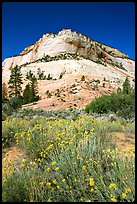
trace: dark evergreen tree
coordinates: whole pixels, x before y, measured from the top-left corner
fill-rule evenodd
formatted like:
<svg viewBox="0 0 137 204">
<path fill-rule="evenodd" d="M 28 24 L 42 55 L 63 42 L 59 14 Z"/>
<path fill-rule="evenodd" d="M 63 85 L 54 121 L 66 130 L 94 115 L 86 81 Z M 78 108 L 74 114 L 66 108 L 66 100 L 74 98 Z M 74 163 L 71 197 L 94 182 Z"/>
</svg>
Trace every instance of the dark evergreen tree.
<svg viewBox="0 0 137 204">
<path fill-rule="evenodd" d="M 123 93 L 129 94 L 131 91 L 131 87 L 130 82 L 127 76 L 123 84 Z"/>
<path fill-rule="evenodd" d="M 44 71 L 41 71 L 39 67 L 37 71 L 38 79 L 39 80 L 45 80 L 46 78 L 46 76 L 44 76 Z"/>
<path fill-rule="evenodd" d="M 33 74 L 30 69 L 28 73 L 27 71 L 26 78 L 26 79 L 31 80 L 33 76 Z"/>
<path fill-rule="evenodd" d="M 23 102 L 24 104 L 29 103 L 36 101 L 40 100 L 39 99 L 39 95 L 37 95 L 38 93 L 37 80 L 35 76 L 32 76 L 32 78 L 30 82 L 31 83 L 28 83 L 25 87 L 23 94 Z"/>
<path fill-rule="evenodd" d="M 31 90 L 30 83 L 28 83 L 25 87 L 23 94 L 23 103 L 25 104 L 31 102 L 30 93 L 31 95 Z"/>
<path fill-rule="evenodd" d="M 49 73 L 47 79 L 48 80 L 52 79 L 52 78 Z"/>
<path fill-rule="evenodd" d="M 8 99 L 8 95 L 6 83 L 3 83 L 2 86 L 2 102 L 6 102 Z"/>
<path fill-rule="evenodd" d="M 23 95 L 23 103 L 28 103 L 36 101 L 40 100 L 39 99 L 39 95 L 37 95 L 38 93 L 38 85 L 36 76 L 31 72 L 31 71 L 30 69 L 28 73 L 27 71 L 26 79 L 30 80 L 29 84 L 27 84 L 24 90 Z M 40 68 L 39 68 L 37 73 L 41 73 Z M 42 73 L 43 75 L 43 72 Z"/>
<path fill-rule="evenodd" d="M 20 67 L 18 66 L 14 67 L 11 71 L 11 75 L 10 76 L 9 83 L 8 81 L 10 91 L 9 92 L 9 97 L 16 96 L 16 97 L 20 96 L 22 91 L 22 87 L 21 85 L 23 84 L 22 80 L 22 76 Z"/>
<path fill-rule="evenodd" d="M 38 83 L 37 85 L 37 80 L 35 76 L 33 76 L 30 83 L 31 85 L 30 90 L 30 94 L 31 102 L 32 102 L 37 100 L 38 86 L 37 88 Z"/>
</svg>

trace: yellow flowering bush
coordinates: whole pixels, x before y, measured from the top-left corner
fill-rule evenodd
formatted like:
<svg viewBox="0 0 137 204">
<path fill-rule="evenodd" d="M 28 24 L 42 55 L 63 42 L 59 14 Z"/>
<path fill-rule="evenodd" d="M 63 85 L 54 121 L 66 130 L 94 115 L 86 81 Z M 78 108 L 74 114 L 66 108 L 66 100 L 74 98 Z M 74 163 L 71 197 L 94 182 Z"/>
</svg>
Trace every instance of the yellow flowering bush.
<svg viewBox="0 0 137 204">
<path fill-rule="evenodd" d="M 109 188 L 111 189 L 115 189 L 116 191 L 117 187 L 115 183 L 110 183 Z"/>
<path fill-rule="evenodd" d="M 94 186 L 94 179 L 91 177 L 89 180 L 89 184 L 91 187 Z"/>
<path fill-rule="evenodd" d="M 124 152 L 114 147 L 114 146 L 109 133 L 115 127 L 110 128 L 111 124 L 105 121 L 98 121 L 97 119 L 93 119 L 90 115 L 78 117 L 74 120 L 70 119 L 46 120 L 44 118 L 20 119 L 12 118 L 8 119 L 3 122 L 3 138 L 5 146 L 8 146 L 8 142 L 5 143 L 6 140 L 11 133 L 14 146 L 16 142 L 19 148 L 24 151 L 27 156 L 20 160 L 19 168 L 15 169 L 11 177 L 5 177 L 3 184 L 3 202 L 10 201 L 26 202 L 79 202 L 83 201 L 100 202 L 109 202 L 134 201 L 134 181 L 135 177 L 134 170 L 134 150 L 130 147 L 127 152 Z M 130 158 L 126 155 L 130 153 Z"/>
</svg>

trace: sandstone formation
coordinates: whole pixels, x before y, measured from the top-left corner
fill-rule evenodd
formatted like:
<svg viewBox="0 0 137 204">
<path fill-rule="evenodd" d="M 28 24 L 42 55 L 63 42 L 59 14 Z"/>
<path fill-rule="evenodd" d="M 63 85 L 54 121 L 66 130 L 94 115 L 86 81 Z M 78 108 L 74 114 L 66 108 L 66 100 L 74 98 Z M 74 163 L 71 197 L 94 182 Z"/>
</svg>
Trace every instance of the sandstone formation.
<svg viewBox="0 0 137 204">
<path fill-rule="evenodd" d="M 77 75 L 81 76 L 84 75 L 90 78 L 95 79 L 99 79 L 103 84 L 103 79 L 104 77 L 109 80 L 111 87 L 114 82 L 117 86 L 121 85 L 128 75 L 130 79 L 133 86 L 134 85 L 135 71 L 135 61 L 131 60 L 127 55 L 112 47 L 102 44 L 91 39 L 84 35 L 71 30 L 72 29 L 64 29 L 57 34 L 49 33 L 45 34 L 34 44 L 25 48 L 21 53 L 17 56 L 10 57 L 5 59 L 2 64 L 2 83 L 8 83 L 10 77 L 11 69 L 17 65 L 21 67 L 21 72 L 23 76 L 24 82 L 23 89 L 27 83 L 26 76 L 27 72 L 30 70 L 37 76 L 38 69 L 44 72 L 47 77 L 49 73 L 53 80 L 49 81 L 45 80 L 45 82 L 49 83 L 54 85 L 55 80 L 62 80 L 73 75 Z M 39 86 L 39 93 L 44 94 L 44 87 Z M 62 74 L 63 78 L 59 79 Z M 39 84 L 41 83 L 39 79 Z"/>
</svg>

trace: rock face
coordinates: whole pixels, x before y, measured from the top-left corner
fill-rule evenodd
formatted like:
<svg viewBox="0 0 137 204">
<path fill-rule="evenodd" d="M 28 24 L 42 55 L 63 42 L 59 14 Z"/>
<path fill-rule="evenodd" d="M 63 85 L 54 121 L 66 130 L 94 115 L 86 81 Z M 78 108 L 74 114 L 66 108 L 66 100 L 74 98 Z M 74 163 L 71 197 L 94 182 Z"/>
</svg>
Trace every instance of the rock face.
<svg viewBox="0 0 137 204">
<path fill-rule="evenodd" d="M 72 29 L 64 29 L 57 34 L 49 33 L 45 34 L 34 44 L 25 48 L 21 53 L 17 56 L 10 57 L 5 59 L 2 64 L 2 81 L 6 83 L 8 82 L 10 77 L 11 69 L 17 65 L 21 67 L 21 70 L 24 80 L 28 71 L 31 70 L 36 76 L 38 68 L 45 72 L 46 77 L 49 73 L 53 79 L 59 79 L 60 74 L 66 75 L 67 74 L 79 73 L 92 76 L 99 77 L 105 77 L 113 81 L 119 81 L 122 83 L 125 79 L 126 76 L 129 76 L 132 81 L 135 76 L 135 62 L 132 60 L 125 54 L 112 47 L 102 44 L 91 39 L 84 35 L 71 30 Z"/>
</svg>

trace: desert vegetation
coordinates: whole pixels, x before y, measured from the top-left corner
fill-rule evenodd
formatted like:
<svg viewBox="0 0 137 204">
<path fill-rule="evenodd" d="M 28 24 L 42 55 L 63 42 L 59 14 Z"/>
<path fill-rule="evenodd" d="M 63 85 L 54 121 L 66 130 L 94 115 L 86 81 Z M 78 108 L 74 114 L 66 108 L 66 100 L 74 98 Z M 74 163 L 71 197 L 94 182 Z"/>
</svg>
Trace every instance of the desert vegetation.
<svg viewBox="0 0 137 204">
<path fill-rule="evenodd" d="M 119 68 L 119 69 L 123 69 L 123 70 L 127 71 L 125 67 L 123 66 L 122 62 L 112 62 L 112 65 Z"/>
<path fill-rule="evenodd" d="M 130 142 L 131 136 L 134 141 L 135 127 L 134 117 L 135 107 L 135 91 L 130 85 L 130 80 L 126 78 L 122 88 L 108 96 L 105 95 L 96 99 L 81 110 L 73 108 L 67 110 L 45 111 L 41 109 L 36 110 L 30 109 L 25 109 L 21 108 L 21 89 L 17 89 L 15 82 L 17 77 L 12 78 L 11 89 L 12 97 L 6 102 L 7 94 L 5 85 L 3 85 L 2 124 L 2 150 L 3 154 L 2 183 L 2 201 L 5 202 L 134 202 L 135 198 L 135 165 L 134 142 Z M 114 134 L 121 133 L 125 134 L 126 144 L 128 143 L 127 148 L 118 148 L 118 140 Z M 21 150 L 22 154 L 19 158 L 13 158 L 9 159 L 7 155 L 10 149 L 17 147 L 17 155 Z M 32 83 L 37 81 L 35 77 L 30 73 L 28 76 L 29 84 L 25 89 L 32 90 Z M 56 89 L 55 95 L 60 98 L 60 90 Z M 45 90 L 46 97 L 51 97 L 49 90 Z M 37 96 L 37 82 L 33 86 Z M 71 85 L 71 90 L 76 90 L 76 84 Z M 23 94 L 23 98 L 27 97 L 27 91 Z M 18 83 L 21 83 L 21 74 L 20 76 Z M 99 79 L 95 83 L 100 84 Z M 57 105 L 52 103 L 51 106 Z M 85 77 L 81 80 L 84 81 Z"/>
<path fill-rule="evenodd" d="M 26 62 L 26 63 L 21 65 L 20 68 L 23 67 L 24 67 L 32 63 L 47 62 L 53 61 L 64 60 L 76 60 L 85 59 L 90 60 L 96 63 L 101 64 L 105 66 L 107 66 L 105 62 L 104 61 L 103 63 L 104 59 L 101 51 L 99 54 L 98 52 L 98 56 L 96 60 L 93 60 L 90 56 L 86 56 L 78 54 L 74 53 L 76 54 L 68 53 L 61 53 L 57 55 L 53 56 L 47 55 L 44 54 L 42 58 L 35 60 L 32 62 Z M 123 65 L 122 63 L 116 62 L 111 62 L 112 65 L 124 70 L 127 71 Z M 43 72 L 39 72 L 39 69 L 38 72 L 38 79 L 40 79 L 45 80 L 47 78 L 45 77 Z M 124 58 L 126 58 L 125 56 Z"/>
<path fill-rule="evenodd" d="M 135 89 L 130 86 L 130 82 L 128 78 L 128 76 L 125 80 L 125 81 L 123 84 L 123 89 L 118 88 L 118 90 L 117 92 L 113 92 L 109 95 L 102 95 L 101 97 L 94 99 L 91 103 L 86 106 L 85 111 L 88 113 L 96 113 L 100 114 L 112 112 L 116 114 L 121 117 L 125 118 L 126 119 L 130 119 L 135 117 Z M 105 86 L 103 82 L 103 87 Z"/>
<path fill-rule="evenodd" d="M 4 111 L 2 111 L 3 117 L 5 118 L 7 113 L 7 115 L 9 115 L 11 114 L 13 110 L 15 110 L 19 108 L 24 104 L 30 103 L 33 102 L 38 101 L 40 98 L 38 94 L 38 86 L 37 79 L 33 73 L 29 70 L 26 75 L 26 79 L 29 81 L 27 85 L 25 87 L 24 92 L 22 89 L 23 80 L 22 79 L 21 68 L 18 66 L 16 66 L 16 67 L 12 69 L 9 81 L 7 86 L 4 82 L 2 85 L 2 107 Z M 8 89 L 9 87 L 9 91 Z"/>
<path fill-rule="evenodd" d="M 120 131 L 134 131 L 134 123 L 128 122 L 128 123 L 123 119 L 116 118 L 118 119 L 112 122 L 107 119 L 105 120 L 99 120 L 94 118 L 90 115 L 82 115 L 82 112 L 73 110 L 56 112 L 47 112 L 41 111 L 21 110 L 21 112 L 6 118 L 2 125 L 2 139 L 3 151 L 14 145 L 23 152 L 22 157 L 17 160 L 7 160 L 4 156 L 3 175 L 2 183 L 3 187 L 2 196 L 3 202 L 133 202 L 135 194 L 135 176 L 134 149 L 130 145 L 126 151 L 118 149 L 114 139 L 110 133 Z M 70 118 L 62 118 L 68 114 Z M 71 118 L 68 113 L 72 112 Z M 35 113 L 38 117 L 33 117 Z"/>
</svg>

